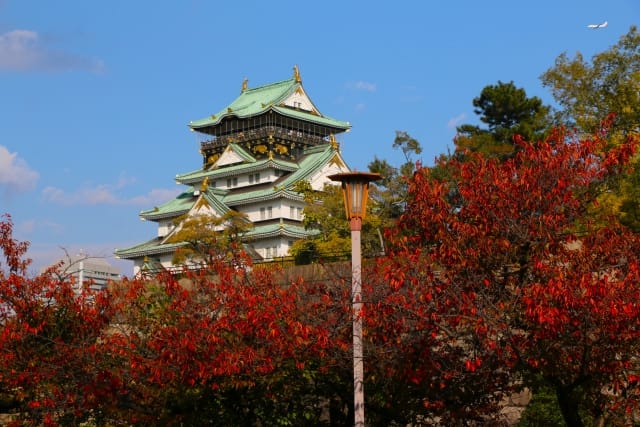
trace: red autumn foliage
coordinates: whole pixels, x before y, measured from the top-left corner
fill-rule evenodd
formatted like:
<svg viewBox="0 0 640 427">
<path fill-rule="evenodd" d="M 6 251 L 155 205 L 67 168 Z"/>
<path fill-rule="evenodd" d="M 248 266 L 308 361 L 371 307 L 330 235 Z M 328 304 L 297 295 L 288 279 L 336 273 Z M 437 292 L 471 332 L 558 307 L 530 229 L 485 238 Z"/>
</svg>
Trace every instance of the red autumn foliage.
<svg viewBox="0 0 640 427">
<path fill-rule="evenodd" d="M 87 421 L 112 425 L 184 424 L 197 425 L 208 423 L 227 425 L 269 421 L 275 419 L 309 419 L 309 409 L 319 413 L 323 393 L 312 378 L 340 364 L 348 364 L 349 337 L 345 323 L 347 299 L 342 294 L 338 304 L 333 304 L 335 289 L 320 282 L 308 284 L 300 280 L 285 280 L 279 272 L 240 263 L 241 253 L 231 265 L 220 260 L 199 272 L 185 272 L 180 278 L 165 273 L 151 279 L 126 280 L 112 284 L 107 291 L 93 292 L 61 279 L 52 271 L 29 279 L 26 274 L 28 263 L 21 260 L 28 246 L 13 239 L 11 220 L 0 221 L 3 232 L 0 244 L 11 271 L 0 276 L 0 301 L 3 312 L 0 337 L 0 396 L 7 411 L 12 412 L 17 425 L 67 425 Z M 343 402 L 337 412 L 345 412 Z"/>
<path fill-rule="evenodd" d="M 458 423 L 484 425 L 499 420 L 500 400 L 518 388 L 544 382 L 556 391 L 565 420 L 572 426 L 582 425 L 581 415 L 606 416 L 611 423 L 638 410 L 640 307 L 640 239 L 612 219 L 596 218 L 590 208 L 608 181 L 624 171 L 635 149 L 635 140 L 607 152 L 601 135 L 578 140 L 558 131 L 545 141 L 534 144 L 518 140 L 520 151 L 504 163 L 474 155 L 438 164 L 438 173 L 421 167 L 409 181 L 411 199 L 397 227 L 388 234 L 391 243 L 389 255 L 363 270 L 365 342 L 365 392 L 368 421 L 373 425 Z M 73 425 L 87 421 L 100 425 L 261 425 L 342 424 L 351 422 L 352 386 L 350 286 L 348 274 L 331 267 L 314 280 L 286 279 L 282 272 L 250 265 L 239 253 L 231 264 L 217 260 L 204 271 L 114 282 L 107 291 L 92 292 L 49 272 L 28 278 L 27 244 L 13 240 L 11 219 L 0 220 L 0 403 L 14 415 L 16 425 Z"/>
<path fill-rule="evenodd" d="M 381 273 L 395 291 L 379 302 L 391 311 L 395 324 L 382 338 L 410 340 L 401 346 L 419 354 L 415 366 L 400 367 L 428 388 L 441 387 L 444 392 L 425 395 L 425 405 L 440 408 L 451 407 L 446 396 L 461 386 L 467 391 L 480 384 L 484 394 L 499 399 L 520 384 L 534 386 L 539 379 L 556 391 L 562 413 L 569 426 L 583 425 L 578 411 L 612 418 L 638 409 L 636 376 L 640 369 L 637 358 L 640 342 L 640 238 L 619 224 L 615 218 L 596 218 L 591 207 L 609 179 L 625 171 L 637 146 L 634 139 L 606 152 L 604 134 L 580 140 L 559 130 L 540 143 L 516 141 L 520 148 L 514 158 L 502 162 L 470 154 L 462 160 L 454 158 L 440 164 L 437 177 L 430 169 L 420 168 L 409 181 L 411 201 L 392 237 L 393 253 L 380 265 Z M 481 415 L 495 409 L 481 394 L 470 393 L 465 403 L 469 415 Z M 414 342 L 411 331 L 420 331 L 423 341 Z"/>
<path fill-rule="evenodd" d="M 50 270 L 34 278 L 28 278 L 26 272 L 30 260 L 22 260 L 29 245 L 15 240 L 12 235 L 12 223 L 10 217 L 6 216 L 0 223 L 0 245 L 5 263 L 0 272 L 0 390 L 4 405 L 17 409 L 16 424 L 33 425 L 51 425 L 85 418 L 95 410 L 98 403 L 118 388 L 119 380 L 112 375 L 109 364 L 99 349 L 99 338 L 109 318 L 109 302 L 100 294 L 95 294 L 86 289 L 77 289 L 74 283 L 58 279 Z"/>
</svg>

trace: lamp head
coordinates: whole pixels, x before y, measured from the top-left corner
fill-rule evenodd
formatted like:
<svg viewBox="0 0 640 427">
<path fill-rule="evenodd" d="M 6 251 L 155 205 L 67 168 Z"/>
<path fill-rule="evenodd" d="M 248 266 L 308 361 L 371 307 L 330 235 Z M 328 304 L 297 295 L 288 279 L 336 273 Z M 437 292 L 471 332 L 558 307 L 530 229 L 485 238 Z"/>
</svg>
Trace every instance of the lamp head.
<svg viewBox="0 0 640 427">
<path fill-rule="evenodd" d="M 368 197 L 368 190 L 370 182 L 378 180 L 383 177 L 377 173 L 359 172 L 346 172 L 327 176 L 333 181 L 341 182 L 342 186 L 347 219 L 351 220 L 355 218 L 364 219 L 366 214 L 366 205 Z"/>
</svg>

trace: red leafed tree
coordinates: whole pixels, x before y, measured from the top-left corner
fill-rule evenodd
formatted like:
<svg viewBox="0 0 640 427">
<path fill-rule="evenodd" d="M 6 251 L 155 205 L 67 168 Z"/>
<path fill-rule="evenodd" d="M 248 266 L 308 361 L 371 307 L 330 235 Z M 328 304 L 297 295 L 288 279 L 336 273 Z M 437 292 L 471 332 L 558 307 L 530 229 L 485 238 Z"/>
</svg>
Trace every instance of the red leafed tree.
<svg viewBox="0 0 640 427">
<path fill-rule="evenodd" d="M 112 375 L 112 367 L 99 350 L 99 338 L 109 319 L 109 303 L 102 295 L 76 288 L 74 283 L 57 279 L 52 270 L 32 278 L 27 278 L 27 271 L 30 261 L 24 257 L 29 245 L 14 239 L 12 235 L 12 223 L 10 217 L 6 216 L 0 222 L 0 246 L 3 256 L 0 260 L 0 391 L 4 411 L 14 414 L 14 423 L 18 425 L 41 425 L 76 424 L 91 417 L 95 420 L 99 418 L 101 405 L 108 406 L 119 387 L 119 379 Z"/>
<path fill-rule="evenodd" d="M 129 387 L 120 404 L 122 418 L 141 423 L 199 425 L 212 423 L 218 425 L 241 425 L 256 423 L 297 423 L 318 418 L 321 406 L 313 378 L 320 371 L 329 369 L 323 361 L 330 345 L 341 345 L 338 341 L 328 342 L 332 329 L 327 321 L 325 292 L 320 285 L 308 285 L 301 281 L 287 282 L 278 274 L 263 268 L 229 263 L 220 260 L 199 273 L 187 272 L 180 278 L 167 274 L 161 274 L 151 280 L 127 280 L 111 290 L 111 298 L 119 309 L 105 343 L 105 350 L 121 359 L 119 376 Z"/>
<path fill-rule="evenodd" d="M 640 238 L 610 218 L 595 218 L 593 207 L 598 193 L 606 190 L 609 181 L 625 171 L 637 145 L 634 139 L 606 152 L 606 123 L 601 134 L 579 139 L 558 129 L 547 140 L 533 144 L 519 140 L 520 150 L 513 158 L 503 162 L 472 154 L 461 161 L 453 158 L 437 165 L 439 173 L 421 167 L 410 180 L 410 201 L 392 237 L 393 243 L 391 255 L 380 264 L 381 274 L 394 290 L 378 299 L 379 310 L 387 310 L 390 327 L 376 340 L 396 340 L 412 363 L 390 364 L 388 368 L 412 377 L 415 384 L 425 389 L 424 405 L 437 414 L 469 419 L 496 410 L 499 399 L 521 385 L 535 386 L 538 380 L 555 390 L 563 417 L 569 426 L 583 426 L 582 414 L 614 423 L 637 410 L 640 338 Z"/>
</svg>

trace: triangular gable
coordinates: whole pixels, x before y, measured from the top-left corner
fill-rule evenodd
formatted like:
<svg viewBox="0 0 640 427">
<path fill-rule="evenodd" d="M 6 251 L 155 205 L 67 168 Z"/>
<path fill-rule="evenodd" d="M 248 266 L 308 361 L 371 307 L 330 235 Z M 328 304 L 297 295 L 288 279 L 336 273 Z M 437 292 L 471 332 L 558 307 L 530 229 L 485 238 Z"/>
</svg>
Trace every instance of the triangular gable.
<svg viewBox="0 0 640 427">
<path fill-rule="evenodd" d="M 221 217 L 226 212 L 223 212 L 219 209 L 214 206 L 208 199 L 205 193 L 202 192 L 185 217 L 206 216 Z M 172 238 L 181 228 L 181 223 L 169 233 L 164 238 L 161 243 L 170 242 Z M 220 226 L 221 231 L 225 226 Z"/>
<path fill-rule="evenodd" d="M 316 115 L 321 115 L 312 102 L 300 84 L 281 104 L 281 106 L 286 106 L 297 109 L 306 111 Z"/>
<path fill-rule="evenodd" d="M 309 176 L 308 180 L 311 186 L 314 190 L 321 191 L 326 183 L 331 183 L 335 184 L 335 182 L 331 181 L 327 176 L 335 174 L 350 172 L 350 170 L 338 152 L 335 152 L 334 156 L 330 158 L 328 162 L 324 163 L 321 167 L 317 169 Z"/>
<path fill-rule="evenodd" d="M 238 146 L 234 144 L 230 144 L 215 162 L 211 166 L 212 168 L 216 168 L 224 166 L 232 165 L 249 161 L 255 161 L 255 159 L 248 153 L 244 150 Z"/>
<path fill-rule="evenodd" d="M 299 165 L 299 169 L 293 173 L 289 174 L 281 184 L 285 188 L 292 188 L 299 181 L 303 180 L 309 182 L 314 190 L 322 190 L 326 182 L 333 182 L 326 177 L 328 175 L 346 172 L 350 171 L 344 160 L 338 150 L 336 145 L 332 144 L 325 144 L 327 145 L 313 147 L 305 151 L 306 156 Z"/>
</svg>

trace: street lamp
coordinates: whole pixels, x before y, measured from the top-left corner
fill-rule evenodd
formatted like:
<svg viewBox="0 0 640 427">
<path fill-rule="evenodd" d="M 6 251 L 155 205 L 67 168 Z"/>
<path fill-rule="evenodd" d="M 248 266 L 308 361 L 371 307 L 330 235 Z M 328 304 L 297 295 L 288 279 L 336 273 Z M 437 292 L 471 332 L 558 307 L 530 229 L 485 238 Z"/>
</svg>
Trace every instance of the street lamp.
<svg viewBox="0 0 640 427">
<path fill-rule="evenodd" d="M 354 376 L 354 426 L 359 427 L 364 427 L 364 388 L 363 335 L 362 319 L 361 312 L 362 308 L 361 287 L 361 231 L 362 221 L 366 214 L 366 206 L 368 195 L 369 182 L 382 179 L 381 174 L 361 172 L 349 172 L 327 176 L 331 180 L 341 182 L 342 186 L 347 218 L 350 222 L 352 254 L 352 295 L 353 317 L 353 354 Z"/>
</svg>

